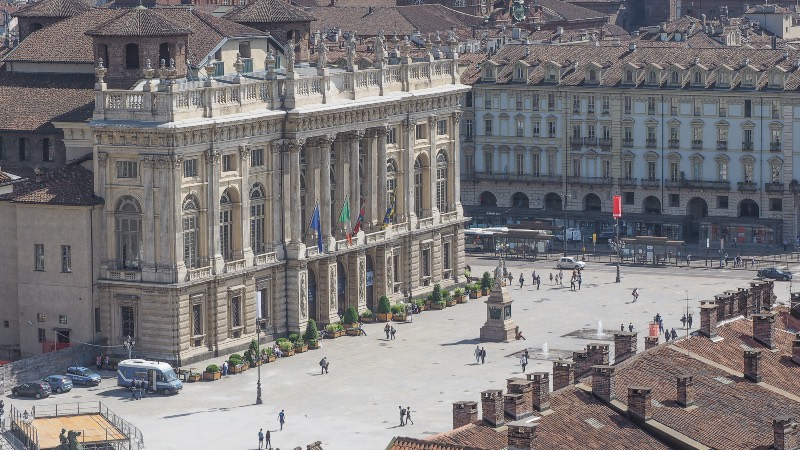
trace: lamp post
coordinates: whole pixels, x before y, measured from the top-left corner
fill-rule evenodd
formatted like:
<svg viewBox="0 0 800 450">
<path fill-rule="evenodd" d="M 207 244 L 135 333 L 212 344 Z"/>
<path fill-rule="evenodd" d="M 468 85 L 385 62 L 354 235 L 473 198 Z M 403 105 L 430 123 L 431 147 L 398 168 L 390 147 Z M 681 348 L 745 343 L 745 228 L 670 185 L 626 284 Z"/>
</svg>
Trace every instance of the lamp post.
<svg viewBox="0 0 800 450">
<path fill-rule="evenodd" d="M 616 266 L 616 276 L 615 283 L 621 283 L 620 270 L 621 248 L 621 244 L 619 236 L 619 220 L 617 217 L 615 220 L 616 242 L 617 257 Z"/>
<path fill-rule="evenodd" d="M 262 394 L 260 374 L 260 361 L 261 357 L 260 348 L 260 340 L 261 326 L 263 322 L 263 319 L 258 318 L 256 319 L 257 339 L 257 353 L 255 357 L 259 359 L 259 363 L 257 365 L 258 376 L 257 385 L 257 392 L 256 405 L 264 403 L 262 399 Z"/>
<path fill-rule="evenodd" d="M 568 240 L 567 233 L 567 207 L 568 199 L 570 196 L 565 189 L 564 203 L 563 201 L 564 223 L 564 232 L 563 236 L 564 240 L 564 251 L 563 256 L 567 257 L 568 253 L 567 244 Z"/>
<path fill-rule="evenodd" d="M 123 343 L 124 347 L 128 350 L 128 359 L 131 359 L 132 348 L 133 348 L 136 342 L 129 334 L 126 339 Z"/>
</svg>

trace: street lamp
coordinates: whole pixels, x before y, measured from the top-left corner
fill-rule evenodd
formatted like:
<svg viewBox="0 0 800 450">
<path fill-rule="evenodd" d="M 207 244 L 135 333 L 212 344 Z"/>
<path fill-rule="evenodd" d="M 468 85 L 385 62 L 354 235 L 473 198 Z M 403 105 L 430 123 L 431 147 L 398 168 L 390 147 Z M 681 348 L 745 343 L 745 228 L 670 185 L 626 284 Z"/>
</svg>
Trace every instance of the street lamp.
<svg viewBox="0 0 800 450">
<path fill-rule="evenodd" d="M 564 232 L 563 236 L 564 240 L 564 251 L 563 256 L 568 256 L 567 245 L 567 205 L 570 195 L 565 191 L 563 206 L 562 208 L 564 213 Z"/>
<path fill-rule="evenodd" d="M 128 350 L 128 359 L 131 359 L 132 348 L 133 348 L 136 342 L 129 334 L 126 339 L 123 343 L 124 347 Z"/>
<path fill-rule="evenodd" d="M 615 283 L 621 283 L 620 270 L 621 248 L 621 244 L 619 234 L 619 219 L 617 218 L 615 219 L 616 243 L 617 256 L 616 267 L 616 276 Z"/>
<path fill-rule="evenodd" d="M 257 339 L 257 351 L 256 358 L 261 358 L 260 347 L 260 340 L 261 326 L 264 319 L 258 318 L 256 319 Z M 257 388 L 257 392 L 256 405 L 264 403 L 262 399 L 262 394 L 260 374 L 260 368 L 261 364 L 259 363 L 257 366 L 258 375 Z"/>
</svg>

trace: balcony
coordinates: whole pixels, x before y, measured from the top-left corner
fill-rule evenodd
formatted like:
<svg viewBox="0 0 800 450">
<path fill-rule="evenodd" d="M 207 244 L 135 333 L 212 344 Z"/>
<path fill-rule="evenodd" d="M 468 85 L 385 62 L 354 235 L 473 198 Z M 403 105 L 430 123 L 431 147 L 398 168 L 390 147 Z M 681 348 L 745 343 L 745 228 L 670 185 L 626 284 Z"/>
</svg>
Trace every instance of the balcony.
<svg viewBox="0 0 800 450">
<path fill-rule="evenodd" d="M 718 140 L 717 143 L 717 150 L 727 150 L 728 148 L 728 144 L 727 140 Z"/>
<path fill-rule="evenodd" d="M 598 140 L 599 146 L 600 146 L 602 150 L 608 150 L 611 148 L 612 144 L 612 139 L 610 138 L 601 138 Z"/>
<path fill-rule="evenodd" d="M 442 213 L 440 215 L 440 222 L 442 223 L 446 223 L 457 219 L 458 217 L 458 212 L 456 211 L 452 211 L 448 212 Z"/>
<path fill-rule="evenodd" d="M 193 281 L 211 276 L 212 272 L 212 266 L 207 266 L 205 267 L 196 268 L 192 269 L 187 270 L 185 281 Z"/>
<path fill-rule="evenodd" d="M 657 141 L 658 140 L 649 138 L 647 139 L 646 140 L 646 147 L 649 148 L 656 148 L 657 146 Z"/>
<path fill-rule="evenodd" d="M 224 273 L 231 273 L 235 272 L 242 271 L 246 268 L 246 260 L 240 259 L 241 260 L 236 260 L 225 262 L 224 269 Z"/>
<path fill-rule="evenodd" d="M 746 141 L 742 142 L 742 150 L 747 151 L 752 151 L 753 149 L 753 142 L 751 141 Z"/>
<path fill-rule="evenodd" d="M 624 147 L 628 148 L 633 147 L 633 139 L 623 139 L 623 147 Z"/>
<path fill-rule="evenodd" d="M 670 139 L 668 143 L 669 148 L 673 149 L 677 149 L 680 147 L 680 143 L 679 139 Z"/>
<path fill-rule="evenodd" d="M 517 182 L 560 183 L 562 182 L 562 177 L 557 175 L 553 176 L 534 174 L 487 173 L 483 172 L 476 172 L 472 175 L 474 180 L 492 181 Z"/>
<path fill-rule="evenodd" d="M 770 142 L 770 151 L 773 152 L 780 152 L 781 150 L 781 142 L 779 141 L 775 142 Z"/>
<path fill-rule="evenodd" d="M 365 239 L 366 244 L 372 244 L 380 242 L 386 240 L 386 230 L 383 230 L 372 233 L 366 234 Z"/>
<path fill-rule="evenodd" d="M 784 190 L 784 185 L 783 183 L 775 182 L 769 182 L 765 183 L 765 192 L 782 193 Z"/>
<path fill-rule="evenodd" d="M 684 188 L 688 186 L 688 184 L 687 180 L 665 180 L 664 183 L 665 188 L 670 189 L 677 189 Z"/>
<path fill-rule="evenodd" d="M 254 266 L 265 265 L 271 263 L 277 262 L 277 256 L 276 252 L 272 252 L 268 253 L 258 254 L 254 256 Z"/>
<path fill-rule="evenodd" d="M 432 217 L 429 217 L 425 218 L 420 218 L 417 223 L 417 228 L 419 229 L 423 229 L 432 227 L 434 224 L 434 218 Z"/>
<path fill-rule="evenodd" d="M 583 145 L 588 146 L 597 146 L 598 139 L 595 137 L 589 136 L 591 137 L 587 137 L 583 138 Z"/>
<path fill-rule="evenodd" d="M 121 281 L 127 281 L 136 282 L 141 281 L 141 272 L 137 270 L 129 270 L 123 269 L 121 270 L 108 270 L 107 275 L 107 279 Z"/>
<path fill-rule="evenodd" d="M 571 176 L 567 178 L 568 184 L 574 184 L 597 185 L 609 185 L 613 184 L 613 177 L 583 177 L 581 176 L 577 177 Z"/>
<path fill-rule="evenodd" d="M 618 180 L 620 188 L 621 187 L 622 188 L 626 187 L 635 188 L 637 184 L 637 179 L 635 178 L 622 178 Z"/>
<path fill-rule="evenodd" d="M 757 185 L 753 182 L 739 182 L 737 183 L 738 189 L 739 191 L 746 192 L 752 192 L 757 191 Z"/>
<path fill-rule="evenodd" d="M 574 136 L 570 137 L 569 142 L 572 148 L 580 148 L 583 144 L 583 138 L 579 136 Z"/>
<path fill-rule="evenodd" d="M 661 180 L 653 179 L 642 179 L 641 182 L 641 187 L 647 189 L 656 189 L 660 187 L 661 185 Z"/>
<path fill-rule="evenodd" d="M 692 149 L 702 149 L 703 147 L 703 141 L 701 140 L 692 140 Z"/>
<path fill-rule="evenodd" d="M 724 181 L 697 180 L 688 180 L 687 183 L 687 187 L 694 189 L 698 189 L 721 190 L 726 191 L 730 190 L 730 182 L 726 180 Z"/>
</svg>

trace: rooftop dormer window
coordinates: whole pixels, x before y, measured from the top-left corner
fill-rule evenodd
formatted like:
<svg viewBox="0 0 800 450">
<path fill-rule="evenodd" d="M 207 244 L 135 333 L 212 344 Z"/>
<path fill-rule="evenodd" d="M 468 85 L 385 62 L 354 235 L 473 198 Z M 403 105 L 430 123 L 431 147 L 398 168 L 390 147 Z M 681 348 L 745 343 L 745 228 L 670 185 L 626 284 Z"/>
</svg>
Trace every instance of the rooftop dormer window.
<svg viewBox="0 0 800 450">
<path fill-rule="evenodd" d="M 657 75 L 655 71 L 652 70 L 648 72 L 648 84 L 657 84 Z"/>
<path fill-rule="evenodd" d="M 677 85 L 680 84 L 680 75 L 678 71 L 672 71 L 670 76 L 670 80 L 671 84 Z"/>
<path fill-rule="evenodd" d="M 547 74 L 547 81 L 551 82 L 555 82 L 557 79 L 556 74 L 556 70 L 553 68 L 549 68 Z"/>
<path fill-rule="evenodd" d="M 589 81 L 593 83 L 596 83 L 597 81 L 597 71 L 593 69 L 589 71 Z"/>
<path fill-rule="evenodd" d="M 693 78 L 693 81 L 694 85 L 702 87 L 705 83 L 704 82 L 704 78 L 705 78 L 703 73 L 699 71 L 695 71 Z"/>
<path fill-rule="evenodd" d="M 631 70 L 626 70 L 625 73 L 625 82 L 628 83 L 633 83 L 633 71 Z"/>
</svg>

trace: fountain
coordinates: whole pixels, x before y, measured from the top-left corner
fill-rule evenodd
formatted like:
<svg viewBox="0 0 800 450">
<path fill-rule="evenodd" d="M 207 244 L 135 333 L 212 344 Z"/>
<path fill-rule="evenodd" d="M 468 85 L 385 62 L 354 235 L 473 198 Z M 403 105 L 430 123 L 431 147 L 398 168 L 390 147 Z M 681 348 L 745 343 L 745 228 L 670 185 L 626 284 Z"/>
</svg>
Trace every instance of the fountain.
<svg viewBox="0 0 800 450">
<path fill-rule="evenodd" d="M 546 342 L 542 344 L 542 354 L 546 356 L 547 356 L 549 352 L 548 343 Z"/>
<path fill-rule="evenodd" d="M 599 337 L 603 337 L 605 334 L 602 327 L 602 321 L 598 321 L 597 324 L 597 336 Z"/>
</svg>

